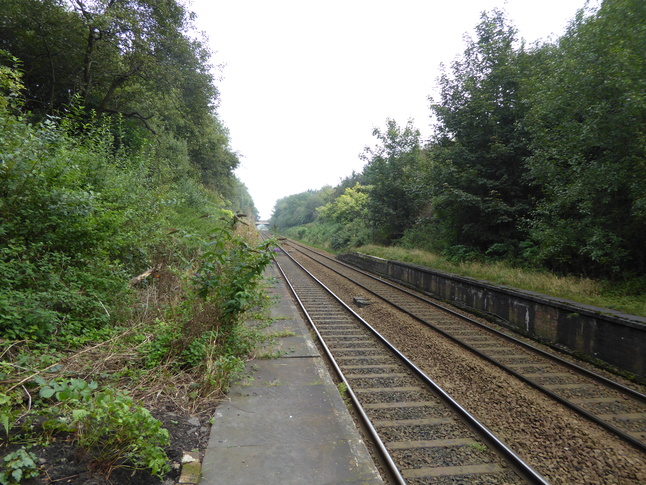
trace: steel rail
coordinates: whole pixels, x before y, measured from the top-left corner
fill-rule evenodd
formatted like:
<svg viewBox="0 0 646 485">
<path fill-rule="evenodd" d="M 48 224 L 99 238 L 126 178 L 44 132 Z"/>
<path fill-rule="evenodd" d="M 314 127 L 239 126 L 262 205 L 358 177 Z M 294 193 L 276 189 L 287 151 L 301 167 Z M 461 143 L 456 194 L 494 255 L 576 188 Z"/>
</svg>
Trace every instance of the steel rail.
<svg viewBox="0 0 646 485">
<path fill-rule="evenodd" d="M 549 482 L 524 461 L 464 408 L 436 383 L 414 364 L 367 322 L 289 254 L 283 250 L 285 255 L 293 261 L 300 269 L 306 273 L 321 287 L 327 292 L 342 306 L 349 312 L 410 369 L 465 421 L 465 423 L 480 435 L 492 448 L 497 450 L 510 464 L 513 468 L 523 479 L 532 484 L 549 485 Z M 334 360 L 317 329 L 316 334 L 324 346 L 329 357 Z M 335 369 L 340 375 L 346 385 L 350 388 L 340 368 L 335 363 Z M 301 301 L 297 298 L 311 325 L 315 326 L 303 306 Z M 287 278 L 281 268 L 281 272 L 287 281 Z M 357 399 L 356 404 L 362 409 Z M 379 443 L 385 448 L 380 438 Z M 370 428 L 377 434 L 371 424 Z M 364 411 L 362 414 L 368 419 Z M 295 295 L 295 291 L 290 285 Z"/>
<path fill-rule="evenodd" d="M 628 394 L 636 400 L 646 404 L 646 395 L 610 379 L 600 375 L 560 357 L 500 331 L 429 299 L 427 297 L 421 296 L 419 292 L 410 291 L 382 278 L 346 263 L 330 257 L 298 243 L 290 240 L 290 244 L 301 247 L 335 263 L 379 282 L 407 295 L 429 304 L 448 313 L 475 325 L 485 330 L 509 341 L 517 344 L 569 368 L 577 372 L 606 385 L 620 392 Z M 373 294 L 378 295 L 360 283 L 353 280 L 352 281 Z M 333 268 L 326 266 L 331 270 L 344 277 L 347 277 Z M 301 253 L 313 259 L 313 258 L 301 250 Z M 422 292 L 423 295 L 431 296 Z"/>
<path fill-rule="evenodd" d="M 612 424 L 587 411 L 576 404 L 548 389 L 529 378 L 492 358 L 465 342 L 427 321 L 417 316 L 405 308 L 385 298 L 369 288 L 328 266 L 324 265 L 327 268 L 345 278 L 349 279 L 362 288 L 411 317 L 436 331 L 447 338 L 507 372 L 522 381 L 572 410 L 580 415 L 606 429 L 642 451 L 646 451 L 646 443 L 623 431 Z M 641 402 L 646 402 L 646 396 L 620 384 L 585 369 L 487 326 L 461 314 L 404 289 L 398 287 L 388 282 L 338 261 L 333 260 L 322 254 L 321 256 L 340 264 L 415 298 L 447 312 L 461 319 L 472 323 L 485 330 L 563 365 L 618 391 L 628 394 Z M 302 251 L 299 252 L 315 261 L 316 260 Z M 324 264 L 317 260 L 318 264 Z"/>
<path fill-rule="evenodd" d="M 341 369 L 337 363 L 319 331 L 289 279 L 285 271 L 278 261 L 274 258 L 275 263 L 308 322 L 316 334 L 319 342 L 336 373 L 339 378 L 344 384 L 351 399 L 354 407 L 361 420 L 363 425 L 370 435 L 389 473 L 396 484 L 401 485 L 407 485 L 399 470 L 371 422 L 350 384 Z M 305 270 L 309 274 L 313 277 L 310 273 Z"/>
</svg>

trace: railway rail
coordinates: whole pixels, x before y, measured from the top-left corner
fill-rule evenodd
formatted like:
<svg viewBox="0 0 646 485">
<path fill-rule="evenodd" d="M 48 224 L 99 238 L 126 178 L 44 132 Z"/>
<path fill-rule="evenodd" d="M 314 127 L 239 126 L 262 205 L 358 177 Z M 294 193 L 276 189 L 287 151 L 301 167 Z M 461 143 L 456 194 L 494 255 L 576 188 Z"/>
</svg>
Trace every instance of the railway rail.
<svg viewBox="0 0 646 485">
<path fill-rule="evenodd" d="M 350 280 L 372 294 L 460 345 L 591 421 L 603 427 L 642 452 L 646 452 L 646 395 L 492 328 L 441 305 L 422 294 L 416 293 L 336 260 L 290 240 L 289 247 Z"/>
<path fill-rule="evenodd" d="M 441 305 L 425 296 L 359 270 L 290 240 L 291 248 L 332 270 L 436 331 L 579 414 L 601 426 L 640 450 L 646 453 L 646 395 L 586 369 L 492 328 Z"/>
<path fill-rule="evenodd" d="M 481 484 L 547 484 L 548 482 L 429 378 L 339 298 L 328 289 L 285 251 L 276 254 L 276 263 L 317 334 L 334 367 L 347 390 L 383 458 L 382 461 L 390 471 L 390 476 L 394 483 L 423 484 L 466 483 Z"/>
<path fill-rule="evenodd" d="M 441 304 L 428 295 L 416 292 L 343 263 L 327 253 L 281 238 L 280 243 L 283 250 L 341 296 L 344 301 L 395 345 L 424 372 L 451 392 L 463 407 L 483 422 L 553 484 L 565 485 L 594 483 L 610 485 L 646 483 L 646 456 L 644 445 L 646 435 L 645 398 L 642 386 L 621 379 L 604 371 L 590 372 L 572 357 L 516 336 L 510 331 Z M 441 481 L 437 483 L 472 483 L 470 479 L 461 482 Z M 408 483 L 436 483 L 422 480 Z M 399 295 L 394 299 L 391 290 Z M 394 305 L 388 300 L 397 300 Z"/>
</svg>

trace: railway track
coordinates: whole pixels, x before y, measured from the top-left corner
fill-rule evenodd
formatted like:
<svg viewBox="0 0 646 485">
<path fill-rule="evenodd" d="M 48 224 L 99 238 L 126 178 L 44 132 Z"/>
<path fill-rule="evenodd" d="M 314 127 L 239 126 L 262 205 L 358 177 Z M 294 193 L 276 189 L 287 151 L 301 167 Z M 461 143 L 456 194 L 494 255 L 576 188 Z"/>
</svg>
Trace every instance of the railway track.
<svg viewBox="0 0 646 485">
<path fill-rule="evenodd" d="M 352 267 L 302 245 L 289 241 L 291 251 L 297 251 L 313 261 L 328 268 L 358 285 L 376 297 L 412 317 L 501 369 L 591 421 L 604 428 L 642 452 L 646 452 L 646 396 L 636 391 L 496 330 L 443 306 L 420 294 L 398 286 Z"/>
<path fill-rule="evenodd" d="M 391 477 L 394 483 L 421 484 L 467 483 L 472 484 L 548 484 L 545 480 L 398 351 L 359 316 L 285 252 L 275 255 L 279 268 L 316 331 L 324 348 L 383 457 L 383 462 L 390 470 Z"/>
</svg>

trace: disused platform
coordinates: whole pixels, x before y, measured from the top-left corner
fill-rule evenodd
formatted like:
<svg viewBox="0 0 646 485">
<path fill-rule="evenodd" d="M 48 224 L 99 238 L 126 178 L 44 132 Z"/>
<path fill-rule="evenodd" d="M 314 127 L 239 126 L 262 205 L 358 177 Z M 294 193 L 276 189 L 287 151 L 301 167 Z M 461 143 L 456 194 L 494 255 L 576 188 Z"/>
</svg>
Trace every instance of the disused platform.
<svg viewBox="0 0 646 485">
<path fill-rule="evenodd" d="M 247 370 L 251 377 L 232 386 L 225 402 L 218 406 L 214 418 L 208 447 L 203 461 L 201 485 L 308 484 L 383 484 L 382 479 L 313 341 L 307 324 L 301 316 L 285 283 L 273 266 L 267 273 L 278 281 L 270 292 L 278 297 L 278 303 L 271 311 L 276 321 L 264 331 L 287 336 L 276 339 L 277 344 L 269 352 L 272 358 L 257 359 L 248 363 Z"/>
</svg>

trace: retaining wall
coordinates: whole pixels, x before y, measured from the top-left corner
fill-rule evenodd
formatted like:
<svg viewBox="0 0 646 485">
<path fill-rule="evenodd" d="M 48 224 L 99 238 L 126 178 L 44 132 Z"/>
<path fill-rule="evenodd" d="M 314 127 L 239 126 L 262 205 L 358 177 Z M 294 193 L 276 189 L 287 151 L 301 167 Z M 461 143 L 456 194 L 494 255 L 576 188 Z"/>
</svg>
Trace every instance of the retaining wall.
<svg viewBox="0 0 646 485">
<path fill-rule="evenodd" d="M 613 310 L 580 304 L 567 300 L 434 270 L 416 265 L 382 259 L 357 253 L 348 253 L 337 256 L 340 260 L 426 293 L 433 297 L 450 303 L 461 308 L 481 314 L 503 325 L 546 343 L 554 345 L 589 359 L 600 360 L 617 368 L 637 375 L 642 379 L 646 379 L 646 318 L 622 313 Z"/>
</svg>

